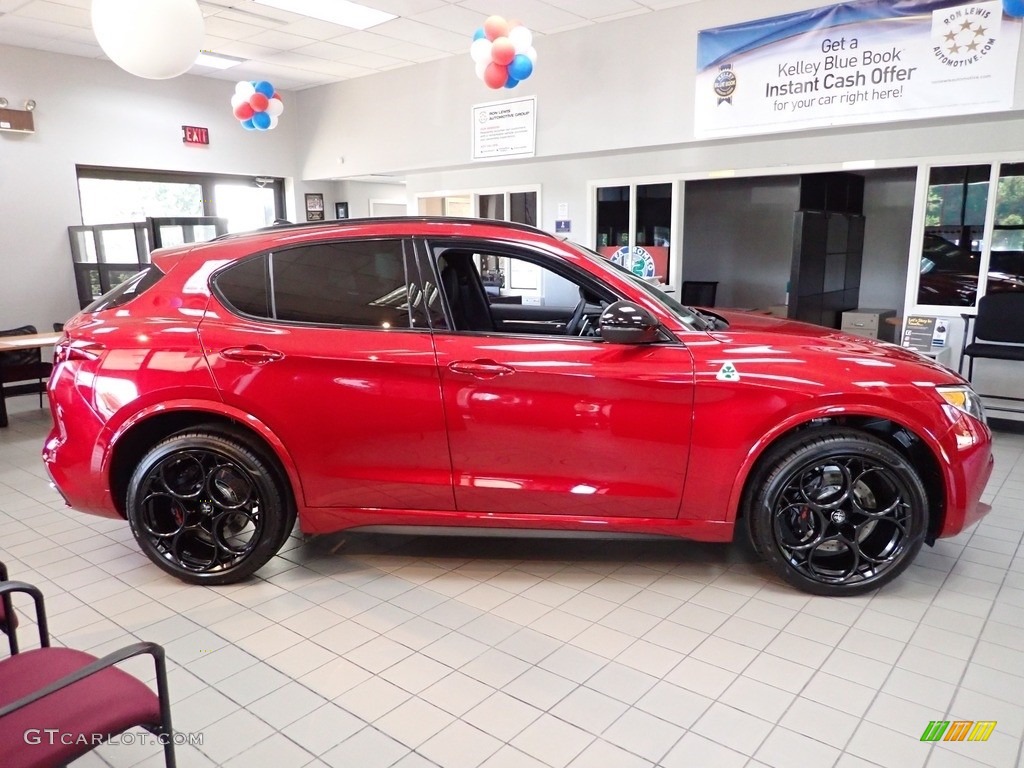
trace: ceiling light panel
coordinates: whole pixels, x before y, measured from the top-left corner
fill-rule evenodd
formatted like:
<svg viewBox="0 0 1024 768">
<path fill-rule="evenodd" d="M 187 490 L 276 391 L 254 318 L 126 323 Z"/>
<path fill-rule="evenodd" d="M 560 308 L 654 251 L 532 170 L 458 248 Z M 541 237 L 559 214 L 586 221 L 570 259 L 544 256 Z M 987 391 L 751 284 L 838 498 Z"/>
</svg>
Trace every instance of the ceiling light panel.
<svg viewBox="0 0 1024 768">
<path fill-rule="evenodd" d="M 325 21 L 362 31 L 395 18 L 397 16 L 346 0 L 253 0 L 258 4 Z"/>
</svg>

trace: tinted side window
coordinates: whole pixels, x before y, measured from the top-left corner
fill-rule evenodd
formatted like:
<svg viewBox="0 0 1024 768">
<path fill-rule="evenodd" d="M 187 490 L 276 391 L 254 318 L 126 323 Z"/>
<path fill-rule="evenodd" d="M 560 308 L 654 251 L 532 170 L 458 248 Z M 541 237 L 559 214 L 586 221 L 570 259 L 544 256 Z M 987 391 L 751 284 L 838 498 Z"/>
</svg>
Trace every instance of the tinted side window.
<svg viewBox="0 0 1024 768">
<path fill-rule="evenodd" d="M 246 259 L 230 267 L 216 277 L 216 286 L 227 303 L 243 314 L 264 318 L 272 317 L 269 291 L 268 258 L 265 254 L 252 258 Z"/>
<path fill-rule="evenodd" d="M 360 241 L 310 245 L 271 254 L 274 307 L 277 319 L 281 321 L 339 325 L 410 328 L 409 290 L 401 241 Z"/>
</svg>

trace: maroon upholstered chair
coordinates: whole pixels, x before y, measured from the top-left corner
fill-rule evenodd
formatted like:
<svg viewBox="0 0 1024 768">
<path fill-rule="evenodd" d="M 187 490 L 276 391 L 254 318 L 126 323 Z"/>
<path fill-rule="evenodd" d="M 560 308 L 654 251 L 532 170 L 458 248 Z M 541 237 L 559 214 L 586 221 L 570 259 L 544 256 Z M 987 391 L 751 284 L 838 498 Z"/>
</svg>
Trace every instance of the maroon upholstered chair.
<svg viewBox="0 0 1024 768">
<path fill-rule="evenodd" d="M 158 737 L 162 745 L 166 768 L 176 767 L 164 651 L 155 643 L 139 642 L 113 652 L 101 658 L 76 650 L 50 646 L 42 596 L 36 588 L 19 582 L 0 582 L 0 593 L 8 600 L 11 592 L 27 592 L 35 599 L 40 639 L 40 648 L 15 653 L 0 661 L 0 742 L 3 768 L 47 768 L 66 764 L 129 728 L 141 726 Z M 143 654 L 152 655 L 158 680 L 156 693 L 138 679 L 114 666 L 125 660 Z"/>
</svg>

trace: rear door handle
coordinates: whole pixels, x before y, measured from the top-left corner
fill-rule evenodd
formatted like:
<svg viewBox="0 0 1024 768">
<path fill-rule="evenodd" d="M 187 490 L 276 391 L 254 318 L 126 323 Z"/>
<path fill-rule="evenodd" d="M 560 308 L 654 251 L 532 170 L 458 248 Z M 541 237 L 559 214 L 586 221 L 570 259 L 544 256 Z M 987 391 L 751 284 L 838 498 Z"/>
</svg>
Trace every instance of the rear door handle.
<svg viewBox="0 0 1024 768">
<path fill-rule="evenodd" d="M 226 359 L 242 362 L 254 365 L 261 365 L 282 359 L 285 356 L 281 352 L 269 349 L 260 345 L 248 345 L 244 347 L 236 347 L 225 349 L 221 352 L 221 356 Z"/>
<path fill-rule="evenodd" d="M 515 369 L 488 359 L 482 359 L 470 361 L 456 361 L 449 364 L 448 367 L 451 371 L 468 375 L 481 379 L 489 379 L 508 374 L 514 373 Z"/>
</svg>

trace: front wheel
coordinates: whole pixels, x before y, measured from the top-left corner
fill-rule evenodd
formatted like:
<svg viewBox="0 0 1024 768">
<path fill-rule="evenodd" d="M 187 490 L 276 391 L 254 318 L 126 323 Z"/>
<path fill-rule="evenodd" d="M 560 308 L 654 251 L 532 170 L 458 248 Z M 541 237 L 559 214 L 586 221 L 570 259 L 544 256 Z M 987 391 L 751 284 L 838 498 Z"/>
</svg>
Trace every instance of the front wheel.
<svg viewBox="0 0 1024 768">
<path fill-rule="evenodd" d="M 283 495 L 276 467 L 236 439 L 203 430 L 170 436 L 149 450 L 131 477 L 126 501 L 127 515 L 133 533 L 142 550 L 160 568 L 186 582 L 211 585 L 232 583 L 244 579 L 268 562 L 283 545 L 294 523 L 294 511 Z"/>
<path fill-rule="evenodd" d="M 928 496 L 914 467 L 904 457 L 882 441 L 855 430 L 839 429 L 801 433 L 773 450 L 766 456 L 749 494 L 752 501 L 747 508 L 750 536 L 755 547 L 785 581 L 809 593 L 830 596 L 851 596 L 874 590 L 891 580 L 909 566 L 922 545 L 928 522 Z"/>
</svg>

